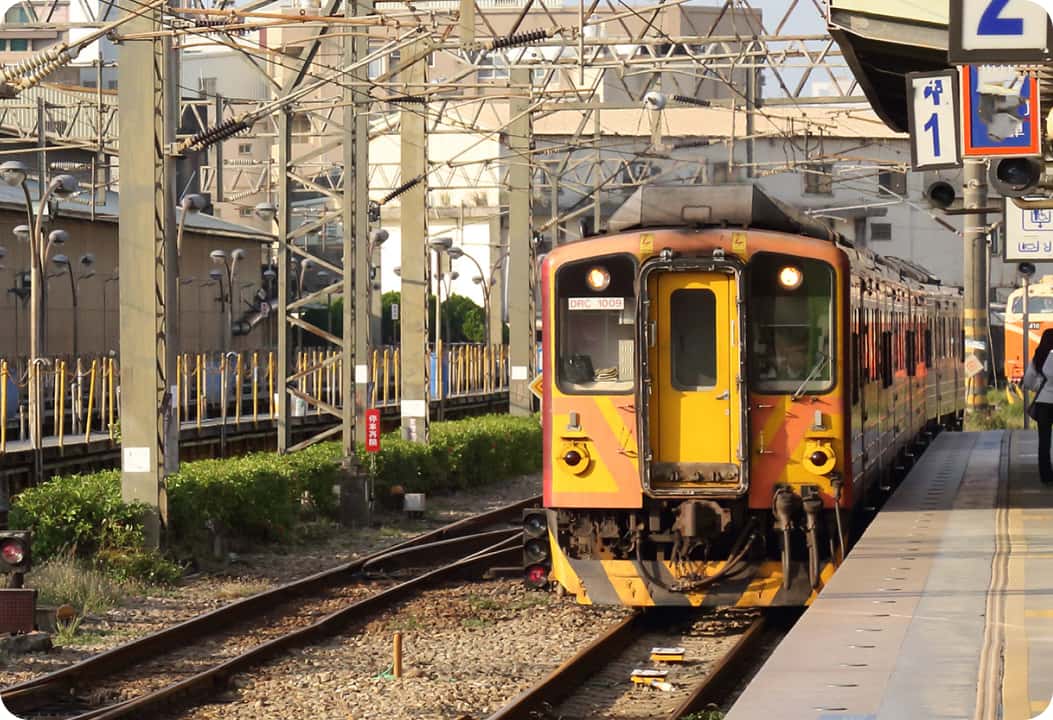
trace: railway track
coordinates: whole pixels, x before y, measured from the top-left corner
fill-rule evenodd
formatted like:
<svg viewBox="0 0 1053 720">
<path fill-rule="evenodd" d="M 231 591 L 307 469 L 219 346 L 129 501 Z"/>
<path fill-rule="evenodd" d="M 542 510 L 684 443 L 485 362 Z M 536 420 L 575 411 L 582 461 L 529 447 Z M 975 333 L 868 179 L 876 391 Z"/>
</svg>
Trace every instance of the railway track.
<svg viewBox="0 0 1053 720">
<path fill-rule="evenodd" d="M 784 612 L 679 610 L 667 608 L 637 613 L 608 628 L 597 639 L 535 685 L 490 716 L 487 720 L 576 720 L 580 718 L 609 718 L 613 720 L 676 719 L 709 707 L 721 707 L 742 688 L 799 614 Z M 651 659 L 653 648 L 683 648 L 682 662 L 656 662 Z M 638 670 L 666 672 L 656 685 L 631 680 Z"/>
<path fill-rule="evenodd" d="M 207 698 L 223 690 L 231 676 L 250 669 L 283 651 L 333 636 L 353 624 L 361 624 L 398 601 L 445 580 L 475 575 L 491 567 L 518 564 L 521 551 L 518 526 L 523 508 L 535 506 L 541 498 L 534 497 L 453 523 L 369 556 L 241 600 L 58 671 L 4 689 L 0 694 L 6 707 L 21 717 L 89 720 L 140 718 Z M 391 573 L 405 575 L 408 568 L 431 568 L 405 579 L 395 579 Z M 367 577 L 367 573 L 385 573 L 381 578 Z M 252 649 L 243 651 L 248 638 Z"/>
</svg>

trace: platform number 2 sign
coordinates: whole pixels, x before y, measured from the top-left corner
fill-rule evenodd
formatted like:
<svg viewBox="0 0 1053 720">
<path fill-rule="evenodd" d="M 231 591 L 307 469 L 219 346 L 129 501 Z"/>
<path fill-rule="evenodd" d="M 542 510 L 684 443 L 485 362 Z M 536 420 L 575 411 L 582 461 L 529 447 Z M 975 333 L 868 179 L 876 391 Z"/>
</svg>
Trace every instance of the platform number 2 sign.
<svg viewBox="0 0 1053 720">
<path fill-rule="evenodd" d="M 964 64 L 992 62 L 999 63 L 1019 63 L 1040 62 L 1047 57 L 1050 46 L 1050 23 L 1047 8 L 1053 5 L 1052 0 L 953 0 L 950 4 L 950 46 L 949 55 L 952 62 Z"/>
<path fill-rule="evenodd" d="M 957 73 L 952 70 L 933 73 L 912 73 L 907 76 L 907 96 L 911 101 L 908 106 L 912 146 L 912 165 L 915 170 L 945 169 L 961 166 L 961 148 L 959 140 L 959 97 Z"/>
</svg>

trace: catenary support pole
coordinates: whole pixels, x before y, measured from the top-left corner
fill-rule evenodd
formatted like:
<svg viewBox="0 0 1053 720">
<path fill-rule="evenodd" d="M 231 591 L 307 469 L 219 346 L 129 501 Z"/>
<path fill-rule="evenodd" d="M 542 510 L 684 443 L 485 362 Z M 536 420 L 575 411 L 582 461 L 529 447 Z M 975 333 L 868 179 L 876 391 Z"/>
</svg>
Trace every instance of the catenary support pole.
<svg viewBox="0 0 1053 720">
<path fill-rule="evenodd" d="M 535 281 L 534 252 L 531 222 L 530 166 L 531 122 L 530 114 L 525 112 L 530 104 L 531 71 L 527 68 L 516 68 L 511 71 L 511 85 L 519 94 L 510 103 L 510 116 L 516 119 L 509 124 L 507 132 L 509 169 L 507 176 L 509 199 L 509 263 L 508 286 L 510 330 L 510 376 L 509 409 L 512 415 L 527 415 L 533 411 L 533 396 L 528 387 L 536 370 L 534 279 Z"/>
<path fill-rule="evenodd" d="M 985 370 L 973 376 L 967 386 L 966 409 L 969 414 L 987 409 L 987 393 L 988 283 L 986 267 L 987 241 L 986 214 L 973 212 L 965 215 L 964 232 L 964 290 L 965 298 L 964 321 L 966 353 L 974 355 L 984 366 Z M 966 210 L 974 210 L 987 206 L 986 160 L 966 159 L 964 167 L 964 202 Z"/>
<path fill-rule="evenodd" d="M 423 179 L 401 195 L 401 316 L 400 329 L 401 395 L 401 425 L 403 438 L 418 442 L 429 442 L 428 296 L 429 280 L 428 275 L 430 249 L 428 245 L 426 214 L 427 181 Z M 427 168 L 426 128 L 425 105 L 410 104 L 401 114 L 401 171 L 403 183 L 423 177 Z M 426 62 L 416 62 L 403 72 L 408 95 L 426 92 Z M 426 49 L 423 41 L 412 46 L 411 55 L 416 56 Z"/>
<path fill-rule="evenodd" d="M 122 498 L 146 504 L 145 533 L 148 546 L 159 546 L 166 517 L 165 475 L 178 467 L 178 428 L 174 422 L 175 398 L 171 397 L 178 345 L 172 324 L 176 315 L 177 257 L 175 238 L 174 160 L 164 155 L 174 137 L 175 92 L 178 82 L 170 38 L 123 42 L 119 47 L 119 100 L 122 116 L 120 135 L 122 173 L 119 234 L 121 349 Z M 129 33 L 160 34 L 162 9 L 158 8 L 130 21 L 125 27 Z"/>
</svg>

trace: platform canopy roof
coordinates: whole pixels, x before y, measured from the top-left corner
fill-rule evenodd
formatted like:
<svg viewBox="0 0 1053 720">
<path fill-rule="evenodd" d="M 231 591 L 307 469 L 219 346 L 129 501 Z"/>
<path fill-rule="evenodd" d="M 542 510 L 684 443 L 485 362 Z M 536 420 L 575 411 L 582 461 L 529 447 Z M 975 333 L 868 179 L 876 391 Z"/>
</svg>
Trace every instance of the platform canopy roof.
<svg viewBox="0 0 1053 720">
<path fill-rule="evenodd" d="M 948 43 L 949 0 L 929 0 L 925 3 L 914 0 L 830 0 L 830 31 L 840 46 L 851 68 L 876 112 L 890 127 L 898 131 L 905 131 L 907 127 L 905 76 L 908 72 L 941 70 L 950 67 L 947 57 Z"/>
</svg>

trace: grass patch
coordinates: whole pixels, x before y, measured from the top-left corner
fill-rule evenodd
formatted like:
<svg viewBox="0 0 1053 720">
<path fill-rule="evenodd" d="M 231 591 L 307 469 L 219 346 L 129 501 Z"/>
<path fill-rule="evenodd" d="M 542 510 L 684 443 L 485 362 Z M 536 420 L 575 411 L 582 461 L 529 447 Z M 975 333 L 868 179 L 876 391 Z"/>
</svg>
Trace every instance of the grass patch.
<svg viewBox="0 0 1053 720">
<path fill-rule="evenodd" d="M 552 597 L 549 593 L 537 592 L 528 595 L 519 600 L 514 601 L 508 605 L 509 609 L 518 611 L 551 604 Z"/>
<path fill-rule="evenodd" d="M 461 624 L 464 629 L 481 629 L 489 627 L 493 625 L 493 621 L 488 619 L 482 618 L 471 617 L 462 619 Z"/>
<path fill-rule="evenodd" d="M 214 595 L 216 599 L 227 601 L 237 600 L 257 594 L 272 586 L 268 583 L 263 581 L 253 580 L 240 581 L 236 580 L 218 583 L 214 591 Z"/>
<path fill-rule="evenodd" d="M 411 614 L 396 617 L 389 621 L 388 628 L 391 631 L 408 632 L 422 629 L 424 626 L 420 619 Z"/>
<path fill-rule="evenodd" d="M 724 716 L 725 716 L 723 712 L 717 709 L 708 709 L 684 716 L 683 720 L 723 720 Z"/>
<path fill-rule="evenodd" d="M 1023 429 L 1024 405 L 1021 399 L 1017 397 L 1010 398 L 1004 390 L 989 390 L 987 394 L 988 409 L 979 411 L 967 412 L 964 425 L 966 431 L 1000 430 Z"/>
<path fill-rule="evenodd" d="M 67 551 L 46 561 L 27 576 L 27 585 L 37 589 L 41 603 L 45 605 L 71 604 L 80 616 L 100 614 L 116 606 L 129 595 L 141 592 L 142 588 L 137 583 L 115 579 L 107 573 L 91 566 L 86 562 L 75 557 L 72 552 Z"/>
<path fill-rule="evenodd" d="M 475 595 L 470 595 L 468 598 L 468 604 L 472 609 L 477 611 L 484 610 L 498 610 L 502 608 L 502 604 L 492 598 L 483 597 Z"/>
</svg>

